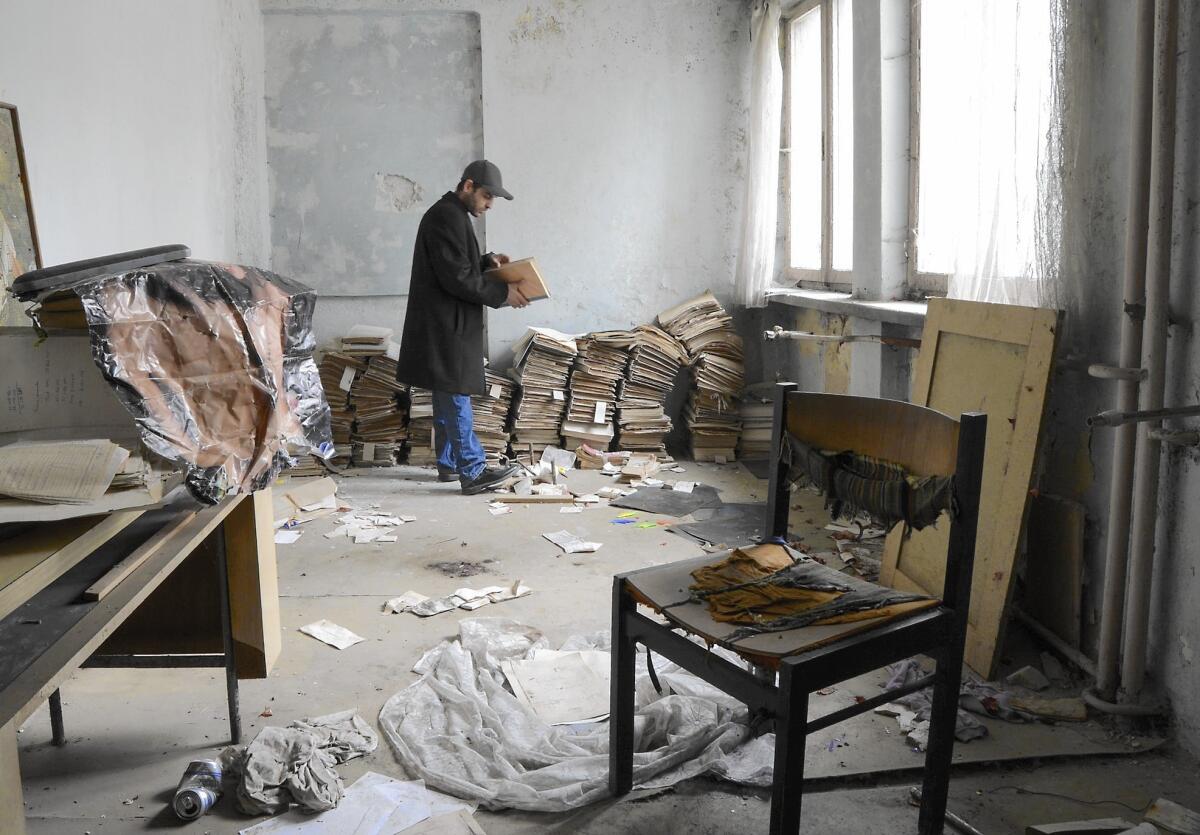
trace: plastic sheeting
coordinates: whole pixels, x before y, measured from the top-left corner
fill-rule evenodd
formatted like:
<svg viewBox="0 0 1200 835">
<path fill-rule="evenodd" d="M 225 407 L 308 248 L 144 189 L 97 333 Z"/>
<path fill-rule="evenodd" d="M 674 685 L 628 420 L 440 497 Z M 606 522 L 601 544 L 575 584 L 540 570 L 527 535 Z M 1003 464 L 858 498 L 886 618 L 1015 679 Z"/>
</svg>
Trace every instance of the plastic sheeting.
<svg viewBox="0 0 1200 835">
<path fill-rule="evenodd" d="M 312 353 L 316 343 L 311 326 L 316 294 L 311 289 L 264 270 L 249 267 L 186 260 L 164 263 L 77 286 L 92 337 L 93 358 L 137 423 L 144 444 L 160 456 L 187 466 L 187 487 L 199 500 L 214 504 L 227 494 L 264 488 L 299 454 L 333 455 L 329 411 Z"/>
<path fill-rule="evenodd" d="M 506 689 L 499 662 L 507 658 L 525 659 L 549 644 L 539 631 L 505 618 L 478 618 L 461 621 L 459 639 L 447 641 L 425 654 L 414 669 L 424 677 L 386 701 L 379 716 L 380 727 L 403 767 L 432 787 L 491 809 L 513 808 L 536 811 L 561 811 L 586 805 L 608 796 L 608 724 L 603 722 L 564 726 L 548 726 Z M 705 773 L 744 784 L 770 785 L 773 757 L 773 735 L 752 739 L 746 706 L 656 654 L 653 664 L 665 694 L 660 695 L 650 683 L 643 654 L 637 663 L 634 783 L 642 789 L 666 786 Z M 609 649 L 607 632 L 568 639 L 561 650 Z M 737 657 L 718 649 L 719 654 L 736 662 Z"/>
</svg>

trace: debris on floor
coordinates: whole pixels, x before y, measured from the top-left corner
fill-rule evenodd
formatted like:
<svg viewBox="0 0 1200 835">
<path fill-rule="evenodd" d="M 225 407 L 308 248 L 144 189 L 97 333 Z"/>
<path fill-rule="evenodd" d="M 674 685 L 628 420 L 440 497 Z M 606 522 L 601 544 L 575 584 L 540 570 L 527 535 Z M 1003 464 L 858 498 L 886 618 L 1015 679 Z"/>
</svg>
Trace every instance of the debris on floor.
<svg viewBox="0 0 1200 835">
<path fill-rule="evenodd" d="M 343 650 L 366 639 L 326 619 L 322 619 L 310 624 L 300 627 L 299 631 L 338 649 Z"/>
<path fill-rule="evenodd" d="M 410 612 L 421 617 L 428 617 L 458 608 L 470 611 L 492 603 L 496 603 L 519 598 L 531 593 L 532 589 L 522 584 L 521 580 L 517 580 L 508 586 L 490 586 L 479 589 L 461 588 L 445 598 L 431 598 L 418 592 L 410 590 L 398 597 L 388 600 L 383 607 L 385 612 L 396 613 Z"/>
<path fill-rule="evenodd" d="M 295 721 L 285 728 L 267 727 L 261 729 L 249 746 L 228 748 L 223 756 L 236 780 L 236 802 L 239 810 L 250 815 L 275 814 L 286 811 L 293 802 L 312 813 L 334 808 L 343 797 L 344 785 L 334 766 L 373 751 L 378 745 L 378 736 L 353 709 L 315 718 Z"/>
<path fill-rule="evenodd" d="M 295 530 L 276 530 L 274 536 L 274 544 L 293 544 L 300 539 L 303 531 Z"/>
<path fill-rule="evenodd" d="M 432 832 L 455 833 L 454 822 L 461 815 L 473 824 L 473 806 L 446 795 L 428 789 L 422 780 L 405 782 L 374 772 L 367 772 L 345 790 L 340 803 L 334 808 L 315 815 L 297 808 L 271 819 L 242 830 L 238 835 L 318 835 L 322 833 L 353 833 L 357 835 Z M 418 828 L 436 822 L 440 828 L 432 829 Z M 477 827 L 462 832 L 483 832 Z"/>
<path fill-rule="evenodd" d="M 449 577 L 467 577 L 487 573 L 494 573 L 490 565 L 495 561 L 490 559 L 481 561 L 445 561 L 426 564 L 427 569 L 435 570 Z"/>
<path fill-rule="evenodd" d="M 504 659 L 500 666 L 516 698 L 549 725 L 560 725 L 597 721 L 607 718 L 609 709 L 610 653 L 595 650 L 565 651 L 534 649 L 528 659 Z"/>
<path fill-rule="evenodd" d="M 1102 819 L 1080 820 L 1032 825 L 1025 828 L 1026 835 L 1117 835 L 1117 833 L 1131 833 L 1136 831 L 1135 824 L 1120 818 L 1106 818 Z M 1149 835 L 1156 835 L 1156 830 Z"/>
<path fill-rule="evenodd" d="M 542 537 L 558 546 L 565 554 L 586 553 L 592 553 L 602 548 L 602 543 L 584 541 L 580 537 L 565 530 L 543 533 Z"/>
<path fill-rule="evenodd" d="M 414 669 L 423 678 L 390 698 L 381 709 L 379 725 L 405 772 L 434 786 L 453 787 L 456 795 L 490 809 L 513 808 L 536 811 L 561 811 L 582 807 L 608 796 L 608 726 L 600 722 L 565 727 L 548 724 L 503 685 L 503 661 L 530 660 L 549 645 L 540 631 L 505 618 L 467 618 L 459 623 L 459 636 L 428 651 Z M 703 773 L 759 787 L 770 784 L 773 746 L 770 734 L 753 739 L 745 706 L 658 655 L 653 659 L 662 695 L 653 688 L 643 659 L 637 665 L 635 695 L 639 727 L 637 782 L 642 787 L 668 786 Z M 559 651 L 609 651 L 607 631 L 568 639 Z M 452 735 L 440 729 L 455 727 Z"/>
<path fill-rule="evenodd" d="M 1153 802 L 1144 814 L 1145 820 L 1152 823 L 1156 826 L 1179 835 L 1200 835 L 1200 814 L 1166 798 L 1160 797 Z"/>
</svg>

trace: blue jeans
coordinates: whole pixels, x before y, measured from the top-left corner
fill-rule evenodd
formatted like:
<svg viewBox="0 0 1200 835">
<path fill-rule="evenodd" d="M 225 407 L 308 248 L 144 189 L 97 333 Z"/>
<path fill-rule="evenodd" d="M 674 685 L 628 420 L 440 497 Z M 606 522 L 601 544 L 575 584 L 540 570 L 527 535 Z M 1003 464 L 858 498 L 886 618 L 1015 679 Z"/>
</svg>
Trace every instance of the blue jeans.
<svg viewBox="0 0 1200 835">
<path fill-rule="evenodd" d="M 461 481 L 475 478 L 485 467 L 486 455 L 473 430 L 473 413 L 470 397 L 466 395 L 432 391 L 434 423 L 434 440 L 439 471 L 458 472 Z"/>
</svg>

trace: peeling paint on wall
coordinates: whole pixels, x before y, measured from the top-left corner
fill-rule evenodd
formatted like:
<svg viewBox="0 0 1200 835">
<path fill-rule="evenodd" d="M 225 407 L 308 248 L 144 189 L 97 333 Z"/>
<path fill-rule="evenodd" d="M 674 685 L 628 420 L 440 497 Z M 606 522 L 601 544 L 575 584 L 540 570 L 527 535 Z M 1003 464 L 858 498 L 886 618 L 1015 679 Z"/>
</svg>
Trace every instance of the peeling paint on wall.
<svg viewBox="0 0 1200 835">
<path fill-rule="evenodd" d="M 384 173 L 376 173 L 376 194 L 375 207 L 377 211 L 405 212 L 415 207 L 424 210 L 424 190 L 420 184 L 404 175 Z"/>
</svg>

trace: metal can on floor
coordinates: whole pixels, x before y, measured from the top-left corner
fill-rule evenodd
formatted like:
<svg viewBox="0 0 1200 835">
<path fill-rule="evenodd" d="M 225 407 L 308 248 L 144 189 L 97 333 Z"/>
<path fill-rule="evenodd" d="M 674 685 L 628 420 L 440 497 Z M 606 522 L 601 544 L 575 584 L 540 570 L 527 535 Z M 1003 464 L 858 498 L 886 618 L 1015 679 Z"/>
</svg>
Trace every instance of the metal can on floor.
<svg viewBox="0 0 1200 835">
<path fill-rule="evenodd" d="M 183 820 L 193 820 L 207 813 L 215 804 L 221 795 L 222 777 L 222 767 L 218 761 L 209 759 L 191 761 L 185 770 L 171 804 L 176 815 Z"/>
</svg>

